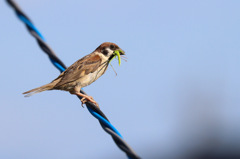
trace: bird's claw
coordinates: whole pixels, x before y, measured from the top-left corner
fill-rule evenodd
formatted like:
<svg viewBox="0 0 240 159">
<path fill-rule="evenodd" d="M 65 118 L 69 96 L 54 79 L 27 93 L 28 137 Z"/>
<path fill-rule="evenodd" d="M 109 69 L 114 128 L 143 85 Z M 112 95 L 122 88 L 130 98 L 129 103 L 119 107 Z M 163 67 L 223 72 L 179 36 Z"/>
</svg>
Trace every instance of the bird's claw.
<svg viewBox="0 0 240 159">
<path fill-rule="evenodd" d="M 81 100 L 82 104 L 80 105 L 84 108 L 84 106 L 83 103 L 84 105 L 87 101 L 87 100 L 84 96 Z"/>
<path fill-rule="evenodd" d="M 83 108 L 84 106 L 82 105 L 89 101 L 90 102 L 91 102 L 97 106 L 99 109 L 99 106 L 97 102 L 92 98 L 94 97 L 89 96 L 87 97 L 83 97 L 81 100 L 82 104 L 81 104 Z"/>
</svg>

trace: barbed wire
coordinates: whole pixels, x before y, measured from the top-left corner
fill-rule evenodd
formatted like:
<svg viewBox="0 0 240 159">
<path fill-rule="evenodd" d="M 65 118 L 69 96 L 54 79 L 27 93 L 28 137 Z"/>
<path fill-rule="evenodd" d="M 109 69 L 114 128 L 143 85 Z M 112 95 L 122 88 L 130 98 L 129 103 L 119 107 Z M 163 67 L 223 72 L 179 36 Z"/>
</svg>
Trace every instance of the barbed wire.
<svg viewBox="0 0 240 159">
<path fill-rule="evenodd" d="M 62 72 L 67 68 L 64 64 L 56 55 L 50 47 L 46 44 L 45 39 L 43 36 L 33 24 L 31 20 L 27 17 L 13 0 L 6 0 L 6 1 L 15 11 L 17 16 L 26 26 L 31 35 L 36 39 L 38 44 L 40 47 L 48 56 L 53 65 L 61 72 Z M 108 134 L 112 136 L 113 139 L 116 144 L 121 150 L 125 152 L 129 159 L 140 159 L 140 158 L 131 148 L 128 144 L 124 141 L 122 136 L 118 131 L 109 121 L 105 115 L 97 106 L 90 102 L 86 102 L 86 106 L 89 111 L 94 117 L 98 119 L 101 126 Z M 81 89 L 81 93 L 88 95 L 82 90 Z M 81 96 L 77 96 L 80 100 L 81 100 Z"/>
</svg>

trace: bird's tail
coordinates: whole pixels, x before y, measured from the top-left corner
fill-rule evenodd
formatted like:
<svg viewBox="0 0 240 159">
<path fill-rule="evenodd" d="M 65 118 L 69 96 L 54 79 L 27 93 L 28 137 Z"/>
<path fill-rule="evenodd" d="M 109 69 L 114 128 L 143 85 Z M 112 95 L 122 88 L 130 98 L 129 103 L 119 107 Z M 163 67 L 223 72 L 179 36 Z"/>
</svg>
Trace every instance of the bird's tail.
<svg viewBox="0 0 240 159">
<path fill-rule="evenodd" d="M 24 94 L 26 94 L 25 97 L 28 97 L 33 95 L 37 93 L 41 93 L 40 92 L 53 89 L 53 88 L 55 84 L 51 83 L 44 85 L 40 87 L 33 89 L 23 93 Z"/>
</svg>

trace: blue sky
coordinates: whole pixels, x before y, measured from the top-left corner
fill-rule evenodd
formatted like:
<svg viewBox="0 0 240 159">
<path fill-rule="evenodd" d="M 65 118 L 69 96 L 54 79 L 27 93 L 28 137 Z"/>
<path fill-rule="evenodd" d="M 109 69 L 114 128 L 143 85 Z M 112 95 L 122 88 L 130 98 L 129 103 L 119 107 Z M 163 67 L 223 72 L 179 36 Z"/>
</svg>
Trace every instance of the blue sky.
<svg viewBox="0 0 240 159">
<path fill-rule="evenodd" d="M 129 145 L 143 158 L 158 158 L 162 156 L 180 156 L 205 144 L 209 136 L 216 136 L 217 140 L 222 144 L 240 145 L 240 110 L 239 106 L 240 100 L 240 38 L 240 13 L 239 9 L 240 1 L 211 0 L 195 1 L 125 0 L 119 1 L 103 0 L 77 1 L 37 0 L 33 1 L 25 0 L 15 0 L 41 32 L 49 45 L 68 67 L 77 60 L 90 53 L 103 42 L 109 41 L 117 44 L 126 52 L 128 60 L 119 67 L 116 59 L 112 63 L 119 76 L 116 76 L 110 66 L 104 76 L 84 90 L 95 99 L 111 122 L 122 134 Z M 24 26 L 16 17 L 14 11 L 2 0 L 0 6 L 0 43 L 1 56 L 0 61 L 1 72 L 0 93 L 0 158 L 12 159 L 19 158 L 29 159 L 56 158 L 61 159 L 74 158 L 86 158 L 90 159 L 101 158 L 126 158 L 124 153 L 119 150 L 109 135 L 104 132 L 96 119 L 91 116 L 86 108 L 82 108 L 78 99 L 66 92 L 58 91 L 50 91 L 41 93 L 25 99 L 21 93 L 28 90 L 50 82 L 59 75 L 58 70 L 53 67 L 45 54 L 41 51 L 36 42 L 29 34 Z"/>
</svg>

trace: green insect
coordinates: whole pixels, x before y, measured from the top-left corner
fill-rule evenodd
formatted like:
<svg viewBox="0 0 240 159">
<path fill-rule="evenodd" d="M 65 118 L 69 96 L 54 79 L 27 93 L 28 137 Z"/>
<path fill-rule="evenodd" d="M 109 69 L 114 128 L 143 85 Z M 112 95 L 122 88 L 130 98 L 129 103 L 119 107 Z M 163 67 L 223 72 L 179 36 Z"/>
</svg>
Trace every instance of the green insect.
<svg viewBox="0 0 240 159">
<path fill-rule="evenodd" d="M 121 61 L 120 52 L 117 50 L 113 52 L 114 57 L 109 61 L 109 63 L 116 57 L 118 57 L 119 67 L 121 65 Z"/>
</svg>

